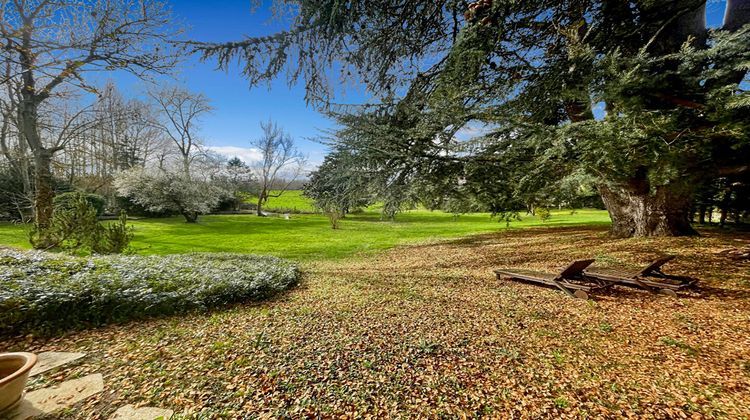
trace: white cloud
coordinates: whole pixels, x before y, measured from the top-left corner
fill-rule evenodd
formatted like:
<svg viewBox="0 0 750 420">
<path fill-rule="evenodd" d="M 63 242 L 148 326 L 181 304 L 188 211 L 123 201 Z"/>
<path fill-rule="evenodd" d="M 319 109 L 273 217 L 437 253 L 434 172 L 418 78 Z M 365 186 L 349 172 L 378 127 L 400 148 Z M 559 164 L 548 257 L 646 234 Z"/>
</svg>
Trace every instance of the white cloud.
<svg viewBox="0 0 750 420">
<path fill-rule="evenodd" d="M 262 153 L 258 149 L 233 146 L 208 146 L 207 149 L 214 152 L 225 156 L 228 158 L 238 157 L 246 163 L 249 164 L 260 161 L 262 158 Z"/>
</svg>

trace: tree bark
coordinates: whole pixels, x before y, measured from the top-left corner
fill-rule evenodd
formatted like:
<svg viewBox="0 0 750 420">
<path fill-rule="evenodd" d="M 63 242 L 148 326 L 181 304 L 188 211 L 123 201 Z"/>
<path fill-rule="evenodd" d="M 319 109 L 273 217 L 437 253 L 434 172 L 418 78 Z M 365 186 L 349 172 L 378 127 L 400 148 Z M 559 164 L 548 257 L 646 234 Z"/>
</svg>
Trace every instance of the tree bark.
<svg viewBox="0 0 750 420">
<path fill-rule="evenodd" d="M 267 194 L 265 189 L 264 189 L 260 192 L 257 204 L 256 212 L 257 216 L 262 217 L 266 216 L 262 213 L 262 207 L 264 200 L 265 195 Z"/>
<path fill-rule="evenodd" d="M 181 212 L 186 221 L 186 223 L 197 223 L 198 218 L 199 214 L 197 212 L 191 211 L 183 211 Z"/>
<path fill-rule="evenodd" d="M 183 155 L 183 163 L 182 161 L 183 167 L 183 171 L 188 180 L 191 178 L 190 169 L 190 159 L 189 155 Z"/>
<path fill-rule="evenodd" d="M 51 166 L 52 157 L 57 149 L 45 147 L 39 132 L 39 124 L 38 117 L 40 104 L 49 97 L 49 91 L 37 92 L 33 70 L 36 64 L 36 57 L 32 52 L 32 35 L 33 23 L 29 17 L 25 17 L 23 22 L 25 26 L 22 38 L 22 44 L 23 48 L 20 53 L 20 65 L 23 70 L 22 77 L 21 99 L 18 106 L 18 116 L 19 130 L 32 152 L 34 159 L 34 183 L 35 187 L 34 208 L 35 227 L 39 233 L 50 226 L 53 210 L 53 200 L 54 196 Z M 39 246 L 45 246 L 44 241 L 40 241 Z"/>
<path fill-rule="evenodd" d="M 724 227 L 729 213 L 729 208 L 731 203 L 732 189 L 731 181 L 727 180 L 725 182 L 725 189 L 723 193 L 721 201 L 719 204 L 720 214 L 720 218 L 719 223 L 720 227 Z"/>
<path fill-rule="evenodd" d="M 676 183 L 660 186 L 653 188 L 649 185 L 646 170 L 641 170 L 628 183 L 616 185 L 604 184 L 599 185 L 599 191 L 612 221 L 611 235 L 618 238 L 656 236 L 688 236 L 697 234 L 690 224 L 690 212 L 692 197 L 690 188 L 686 185 Z"/>
<path fill-rule="evenodd" d="M 721 210 L 720 217 L 719 226 L 723 228 L 725 226 L 728 214 L 728 209 L 725 207 L 724 206 Z"/>
<path fill-rule="evenodd" d="M 750 21 L 750 0 L 727 0 L 726 5 L 724 19 L 722 29 L 734 32 Z"/>
<path fill-rule="evenodd" d="M 32 95 L 25 94 L 19 108 L 20 131 L 32 152 L 34 160 L 34 184 L 35 188 L 34 203 L 34 218 L 37 229 L 42 230 L 48 228 L 52 218 L 54 193 L 53 188 L 53 178 L 51 168 L 52 159 L 55 149 L 44 147 L 38 128 L 38 103 Z"/>
<path fill-rule="evenodd" d="M 35 195 L 34 208 L 35 220 L 37 229 L 42 230 L 48 228 L 52 219 L 54 194 L 53 187 L 53 178 L 51 168 L 52 152 L 47 149 L 42 149 L 34 152 Z"/>
</svg>

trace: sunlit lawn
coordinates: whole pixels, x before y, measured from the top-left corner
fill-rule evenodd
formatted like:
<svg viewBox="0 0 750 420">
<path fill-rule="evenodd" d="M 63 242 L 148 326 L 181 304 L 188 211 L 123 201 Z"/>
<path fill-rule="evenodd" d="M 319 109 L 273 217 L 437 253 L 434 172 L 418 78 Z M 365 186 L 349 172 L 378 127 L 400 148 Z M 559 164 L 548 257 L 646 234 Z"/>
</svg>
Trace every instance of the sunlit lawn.
<svg viewBox="0 0 750 420">
<path fill-rule="evenodd" d="M 279 191 L 275 190 L 270 192 L 270 196 L 264 207 L 268 211 L 313 213 L 315 209 L 311 200 L 302 195 L 303 192 L 299 190 L 292 190 L 281 193 L 280 196 L 276 197 L 279 193 Z M 257 200 L 257 197 L 252 197 L 247 201 L 250 203 L 255 204 Z"/>
<path fill-rule="evenodd" d="M 394 222 L 380 220 L 380 213 L 372 212 L 350 215 L 343 221 L 339 230 L 332 230 L 325 216 L 313 214 L 291 215 L 289 221 L 282 217 L 272 217 L 262 218 L 251 215 L 222 215 L 202 216 L 197 224 L 186 224 L 181 217 L 132 221 L 135 237 L 131 245 L 138 254 L 164 254 L 194 252 L 231 252 L 268 254 L 300 260 L 331 259 L 390 248 L 396 245 L 440 238 L 455 238 L 471 234 L 491 232 L 506 228 L 506 224 L 493 218 L 488 214 L 469 214 L 456 217 L 447 213 L 416 210 L 399 214 Z M 609 220 L 606 212 L 598 210 L 578 210 L 573 214 L 567 211 L 553 211 L 551 219 L 544 223 L 534 216 L 523 216 L 521 221 L 511 223 L 510 228 L 538 226 L 607 224 Z M 28 248 L 27 227 L 0 223 L 0 245 Z"/>
</svg>

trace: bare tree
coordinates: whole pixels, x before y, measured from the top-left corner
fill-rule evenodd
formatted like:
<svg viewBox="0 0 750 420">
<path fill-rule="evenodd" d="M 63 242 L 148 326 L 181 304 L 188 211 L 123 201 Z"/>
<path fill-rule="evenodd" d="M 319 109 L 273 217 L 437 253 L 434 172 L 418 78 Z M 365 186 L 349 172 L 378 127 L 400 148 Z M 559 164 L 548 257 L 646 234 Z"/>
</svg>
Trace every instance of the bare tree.
<svg viewBox="0 0 750 420">
<path fill-rule="evenodd" d="M 259 123 L 264 134 L 258 139 L 251 143 L 262 155 L 261 160 L 253 165 L 259 184 L 259 191 L 257 205 L 257 216 L 263 216 L 262 207 L 270 197 L 280 197 L 300 175 L 305 163 L 305 159 L 295 146 L 294 139 L 273 121 Z M 270 192 L 275 188 L 275 193 Z"/>
<path fill-rule="evenodd" d="M 26 221 L 31 213 L 30 211 L 33 207 L 33 191 L 30 171 L 32 167 L 28 146 L 24 141 L 18 141 L 19 134 L 17 116 L 18 94 L 21 88 L 20 79 L 12 77 L 15 70 L 13 63 L 5 61 L 3 80 L 4 88 L 0 93 L 0 112 L 2 120 L 0 130 L 0 153 L 7 163 L 7 169 L 20 184 L 16 184 L 13 188 L 4 188 L 0 191 L 7 199 L 8 204 L 12 203 L 19 220 Z"/>
<path fill-rule="evenodd" d="M 27 146 L 23 143 L 13 141 L 17 136 L 16 124 L 12 107 L 3 97 L 0 101 L 0 155 L 5 161 L 0 160 L 0 169 L 12 178 L 15 182 L 5 183 L 0 188 L 0 193 L 6 206 L 12 207 L 12 211 L 8 208 L 8 215 L 14 213 L 17 217 L 12 218 L 24 221 L 28 220 L 33 203 L 30 170 L 30 159 Z"/>
<path fill-rule="evenodd" d="M 102 140 L 109 148 L 110 172 L 129 169 L 138 166 L 144 166 L 158 149 L 167 147 L 165 135 L 158 127 L 157 117 L 158 113 L 153 104 L 136 99 L 125 100 L 114 84 L 110 82 L 106 86 L 104 94 L 100 96 L 98 111 L 101 115 L 102 122 L 101 131 L 104 134 Z"/>
<path fill-rule="evenodd" d="M 160 113 L 162 118 L 156 122 L 157 126 L 176 146 L 180 156 L 185 175 L 190 177 L 190 165 L 200 148 L 200 142 L 198 136 L 200 118 L 206 114 L 212 111 L 209 101 L 203 94 L 190 92 L 180 87 L 168 87 L 148 92 Z"/>
<path fill-rule="evenodd" d="M 173 67 L 178 56 L 167 52 L 167 42 L 178 32 L 171 24 L 171 14 L 167 4 L 159 0 L 15 0 L 0 2 L 0 37 L 4 46 L 0 54 L 4 61 L 11 63 L 15 72 L 10 78 L 21 81 L 17 109 L 18 128 L 21 136 L 29 146 L 34 159 L 35 197 L 35 221 L 38 229 L 47 228 L 52 215 L 52 200 L 53 196 L 51 162 L 54 154 L 60 151 L 64 146 L 44 138 L 40 128 L 40 108 L 65 86 L 94 91 L 93 87 L 87 84 L 84 76 L 86 72 L 97 71 L 124 70 L 141 77 L 153 72 L 162 73 Z"/>
<path fill-rule="evenodd" d="M 110 81 L 101 89 L 101 93 L 91 112 L 87 116 L 88 127 L 68 142 L 63 150 L 54 157 L 53 171 L 57 177 L 65 176 L 70 184 L 88 191 L 110 196 L 115 193 L 111 188 L 112 176 L 118 171 L 144 166 L 155 159 L 161 149 L 171 149 L 171 143 L 155 125 L 154 121 L 155 109 L 150 104 L 137 99 L 126 100 Z"/>
</svg>

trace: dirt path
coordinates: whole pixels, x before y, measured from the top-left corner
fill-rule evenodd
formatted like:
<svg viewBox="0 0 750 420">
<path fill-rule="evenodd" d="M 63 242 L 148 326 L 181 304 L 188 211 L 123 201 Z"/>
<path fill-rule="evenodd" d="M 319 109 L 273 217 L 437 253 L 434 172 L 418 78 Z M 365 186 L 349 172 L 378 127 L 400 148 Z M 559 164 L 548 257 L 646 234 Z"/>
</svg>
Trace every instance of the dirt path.
<svg viewBox="0 0 750 420">
<path fill-rule="evenodd" d="M 232 418 L 248 414 L 297 417 L 302 413 L 356 417 L 400 414 L 404 417 L 425 416 L 553 417 L 646 416 L 657 417 L 750 416 L 750 262 L 729 259 L 722 251 L 750 244 L 750 235 L 732 237 L 709 232 L 700 238 L 609 240 L 601 229 L 559 228 L 510 231 L 431 245 L 404 247 L 364 260 L 309 265 L 302 286 L 275 301 L 206 314 L 162 319 L 77 333 L 56 340 L 13 343 L 14 350 L 75 350 L 90 354 L 86 363 L 40 382 L 36 386 L 93 372 L 103 372 L 108 390 L 69 413 L 69 417 L 105 417 L 123 403 L 139 403 L 169 407 L 179 413 Z M 491 270 L 500 266 L 555 270 L 572 259 L 596 256 L 600 264 L 641 265 L 661 252 L 680 255 L 668 268 L 671 272 L 701 277 L 703 290 L 674 299 L 621 288 L 587 301 L 574 300 L 557 291 L 497 280 Z"/>
</svg>

